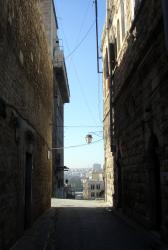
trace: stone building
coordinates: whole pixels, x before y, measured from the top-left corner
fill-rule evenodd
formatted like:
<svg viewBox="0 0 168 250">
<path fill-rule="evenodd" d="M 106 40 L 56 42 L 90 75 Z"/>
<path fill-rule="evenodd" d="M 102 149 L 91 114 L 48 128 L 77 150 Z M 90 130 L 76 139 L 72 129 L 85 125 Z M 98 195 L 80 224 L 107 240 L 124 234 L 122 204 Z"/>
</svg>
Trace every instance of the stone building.
<svg viewBox="0 0 168 250">
<path fill-rule="evenodd" d="M 110 96 L 110 108 L 111 114 L 110 125 L 111 151 L 113 152 L 114 170 L 114 193 L 113 200 L 115 208 L 120 208 L 122 212 L 141 223 L 146 227 L 157 232 L 167 241 L 168 235 L 168 169 L 167 165 L 168 159 L 168 86 L 167 80 L 168 70 L 167 50 L 168 32 L 168 3 L 164 0 L 160 1 L 130 0 L 126 1 L 122 0 L 107 0 L 107 16 L 103 38 L 107 36 L 107 41 L 106 46 L 103 50 L 107 52 L 107 57 L 104 55 L 104 73 L 106 81 L 110 80 L 109 86 Z"/>
<path fill-rule="evenodd" d="M 110 89 L 110 77 L 111 76 L 107 75 L 106 67 L 108 67 L 108 33 L 105 24 L 102 36 L 102 48 L 103 68 L 103 104 L 104 108 L 103 113 L 103 121 L 104 141 L 104 158 L 105 156 L 104 163 L 104 172 L 105 192 L 105 198 L 106 202 L 110 205 L 113 205 L 113 199 L 112 199 L 114 191 L 113 176 L 114 171 L 113 170 L 113 157 L 111 149 L 111 129 L 110 131 L 111 125 L 111 113 L 110 104 L 111 100 Z"/>
<path fill-rule="evenodd" d="M 52 128 L 53 126 L 52 157 L 53 161 L 52 162 L 53 166 L 52 173 L 52 196 L 60 198 L 64 196 L 63 191 L 64 193 L 64 172 L 67 168 L 64 165 L 64 149 L 63 151 L 64 143 L 64 104 L 69 102 L 70 96 L 67 73 L 66 68 L 63 50 L 60 47 L 59 40 L 57 32 L 58 32 L 58 25 L 55 8 L 53 0 L 40 0 L 39 4 L 43 19 L 43 21 L 49 45 L 49 49 L 52 61 L 53 67 L 53 79 L 54 83 L 53 84 L 54 88 L 53 95 L 54 100 L 53 113 L 53 119 Z"/>
<path fill-rule="evenodd" d="M 52 163 L 49 156 L 49 152 L 52 146 L 52 132 L 51 128 L 52 118 L 53 96 L 53 74 L 51 58 L 48 53 L 48 46 L 44 30 L 41 24 L 41 19 L 37 2 L 33 0 L 25 1 L 14 0 L 10 1 L 2 0 L 0 3 L 0 188 L 0 249 L 9 249 L 11 245 L 15 242 L 32 223 L 39 216 L 50 207 L 52 179 Z"/>
<path fill-rule="evenodd" d="M 104 188 L 103 171 L 101 170 L 93 170 L 91 175 L 90 178 L 85 177 L 85 178 L 82 179 L 83 185 L 83 199 L 90 200 L 98 198 L 104 198 Z"/>
</svg>

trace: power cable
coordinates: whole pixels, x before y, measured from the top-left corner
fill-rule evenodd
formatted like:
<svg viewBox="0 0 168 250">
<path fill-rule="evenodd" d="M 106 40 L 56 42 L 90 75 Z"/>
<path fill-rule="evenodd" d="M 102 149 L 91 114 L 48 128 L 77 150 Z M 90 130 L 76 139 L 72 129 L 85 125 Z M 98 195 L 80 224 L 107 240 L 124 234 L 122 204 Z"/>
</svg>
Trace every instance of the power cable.
<svg viewBox="0 0 168 250">
<path fill-rule="evenodd" d="M 81 32 L 83 28 L 84 24 L 86 20 L 90 5 L 92 2 L 92 0 L 89 0 L 88 3 L 87 7 L 82 20 L 78 35 L 76 39 L 76 44 L 78 42 Z"/>
<path fill-rule="evenodd" d="M 103 140 L 104 139 L 100 139 L 98 140 L 93 142 L 89 144 L 85 144 L 87 143 L 83 144 L 75 145 L 64 147 L 52 148 L 52 150 L 59 150 L 73 148 L 81 147 L 85 146 L 89 146 L 93 144 L 97 143 Z"/>
<path fill-rule="evenodd" d="M 68 56 L 66 58 L 67 60 L 70 56 L 71 58 L 72 66 L 73 66 L 75 75 L 78 82 L 79 87 L 84 100 L 89 112 L 91 117 L 95 124 L 95 120 L 92 112 L 87 99 L 84 91 L 82 87 L 81 83 L 76 66 L 74 62 L 72 57 L 71 57 L 77 49 L 78 49 L 83 42 L 87 37 L 90 32 L 94 26 L 95 22 L 95 19 L 94 21 L 85 35 L 75 48 L 70 52 L 69 44 L 68 43 L 64 30 L 62 23 L 61 23 L 63 35 L 64 35 L 66 46 L 69 52 Z M 86 18 L 90 5 L 91 2 L 93 2 L 89 0 L 88 3 L 86 11 L 84 15 L 82 23 L 80 27 L 79 35 L 76 37 L 79 37 L 85 22 Z M 101 120 L 100 117 L 100 111 L 99 112 L 99 120 Z M 77 38 L 76 40 L 78 40 Z M 100 107 L 99 109 L 100 110 Z"/>
<path fill-rule="evenodd" d="M 89 103 L 86 96 L 81 83 L 78 73 L 76 66 L 73 60 L 72 61 L 72 66 L 73 64 L 75 74 L 78 81 L 79 84 L 80 82 L 79 86 L 84 98 L 85 102 L 86 106 L 87 104 L 88 110 L 91 116 L 94 123 L 96 123 L 96 121 L 94 117 L 91 109 L 89 105 Z"/>
<path fill-rule="evenodd" d="M 75 126 L 63 126 L 61 127 L 70 128 L 92 128 L 90 127 L 96 128 L 100 128 L 98 127 L 102 128 L 104 126 L 82 126 L 78 125 L 80 126 L 77 125 Z"/>
<path fill-rule="evenodd" d="M 89 12 L 90 4 L 92 3 L 93 5 L 92 0 L 89 0 L 87 6 L 86 11 L 84 13 L 80 28 L 77 36 L 76 37 L 76 44 L 79 43 L 80 37 L 81 32 L 87 19 L 87 16 Z M 72 58 L 71 56 L 69 63 L 70 66 L 72 63 Z"/>
<path fill-rule="evenodd" d="M 94 118 L 93 114 L 91 110 L 87 99 L 81 83 L 78 73 L 76 66 L 73 60 L 73 58 L 71 58 L 73 69 L 74 67 L 74 71 L 78 84 L 79 87 L 84 100 L 89 112 L 92 119 L 95 124 L 96 122 Z M 69 47 L 68 41 L 67 41 L 66 37 L 62 23 L 61 23 L 63 35 L 64 35 L 65 42 L 68 50 L 70 50 Z"/>
<path fill-rule="evenodd" d="M 67 59 L 73 54 L 75 53 L 73 52 L 77 52 L 76 51 L 86 39 L 90 32 L 94 26 L 95 24 L 95 19 L 94 22 L 93 22 L 88 30 L 84 36 L 81 40 L 76 46 L 65 58 L 66 59 Z"/>
<path fill-rule="evenodd" d="M 78 34 L 76 37 L 76 44 L 80 42 L 79 41 L 80 39 L 79 40 L 81 32 L 83 28 L 84 24 L 86 21 L 86 20 L 88 13 L 90 5 L 91 2 L 92 4 L 92 0 L 89 0 L 88 3 L 86 10 L 84 13 L 84 14 L 81 24 Z"/>
</svg>

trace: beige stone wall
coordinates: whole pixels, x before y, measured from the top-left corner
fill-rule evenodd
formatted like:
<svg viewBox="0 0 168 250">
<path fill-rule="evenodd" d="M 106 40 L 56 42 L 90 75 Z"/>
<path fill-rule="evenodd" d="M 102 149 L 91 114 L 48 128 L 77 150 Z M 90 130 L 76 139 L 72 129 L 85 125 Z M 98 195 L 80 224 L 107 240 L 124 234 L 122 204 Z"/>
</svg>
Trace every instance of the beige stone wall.
<svg viewBox="0 0 168 250">
<path fill-rule="evenodd" d="M 168 174 L 167 163 L 168 156 L 167 151 L 168 140 L 167 121 L 167 102 L 168 98 L 167 93 L 167 76 L 168 72 L 167 53 L 165 45 L 165 41 L 162 6 L 160 1 L 148 1 L 142 0 L 138 2 L 137 6 L 132 5 L 132 1 L 124 1 L 126 4 L 126 16 L 128 33 L 126 34 L 126 38 L 121 39 L 121 33 L 117 35 L 117 23 L 121 15 L 120 11 L 119 2 L 114 0 L 113 17 L 109 30 L 109 34 L 112 43 L 120 37 L 120 49 L 117 48 L 115 63 L 112 73 L 112 92 L 114 115 L 115 128 L 114 133 L 115 133 L 114 172 L 114 200 L 116 207 L 120 207 L 125 214 L 138 221 L 147 227 L 158 231 L 167 240 L 168 231 L 167 222 L 168 221 L 167 214 L 168 209 L 167 196 L 168 185 L 167 184 L 167 178 Z"/>
<path fill-rule="evenodd" d="M 108 78 L 106 75 L 107 66 L 108 62 L 108 48 L 109 50 L 108 43 L 108 35 L 105 23 L 104 32 L 102 36 L 102 45 L 103 65 L 103 97 L 104 115 L 103 113 L 104 121 L 104 149 L 104 153 L 105 159 L 104 168 L 105 188 L 105 199 L 111 206 L 113 203 L 113 194 L 114 190 L 113 185 L 113 159 L 111 149 L 111 143 L 110 122 L 110 75 Z"/>
<path fill-rule="evenodd" d="M 43 21 L 45 27 L 45 31 L 47 36 L 48 41 L 51 55 L 52 60 L 53 58 L 53 50 L 55 46 L 55 43 L 57 35 L 57 21 L 55 17 L 55 11 L 53 3 L 53 0 L 40 0 L 39 3 L 39 5 Z"/>
<path fill-rule="evenodd" d="M 31 215 L 29 221 L 30 224 L 47 209 L 50 207 L 51 187 L 51 169 L 52 163 L 48 156 L 48 151 L 52 146 L 52 139 L 51 122 L 52 124 L 53 79 L 51 59 L 48 53 L 48 46 L 42 25 L 37 2 L 33 0 L 27 1 L 10 0 L 12 1 L 1 0 L 0 3 L 0 99 L 0 195 L 0 249 L 9 249 L 19 236 L 23 235 L 25 225 L 25 209 L 27 200 L 26 197 L 26 181 L 28 161 L 28 154 L 31 155 L 33 162 L 30 169 L 31 175 L 31 191 L 28 192 L 31 197 L 30 206 L 28 210 Z"/>
<path fill-rule="evenodd" d="M 107 13 L 107 24 L 106 24 L 109 30 L 109 35 L 108 33 L 109 39 L 110 41 L 114 41 L 116 38 L 116 42 L 117 58 L 116 58 L 118 65 L 119 65 L 125 52 L 127 48 L 127 39 L 129 35 L 129 31 L 134 17 L 134 7 L 135 3 L 133 2 L 136 0 L 126 0 L 128 1 L 120 0 L 115 0 L 111 1 L 107 1 L 109 6 L 109 9 Z M 122 6 L 121 2 L 122 4 L 123 2 L 123 8 Z M 122 32 L 123 30 L 124 28 L 124 32 Z M 124 20 L 124 22 L 121 21 Z"/>
</svg>

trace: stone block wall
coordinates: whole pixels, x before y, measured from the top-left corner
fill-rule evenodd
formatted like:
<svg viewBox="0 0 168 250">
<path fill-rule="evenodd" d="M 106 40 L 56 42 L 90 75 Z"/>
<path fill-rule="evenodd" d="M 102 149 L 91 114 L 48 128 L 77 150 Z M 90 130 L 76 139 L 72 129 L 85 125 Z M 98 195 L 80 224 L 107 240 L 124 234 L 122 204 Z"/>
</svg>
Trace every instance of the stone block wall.
<svg viewBox="0 0 168 250">
<path fill-rule="evenodd" d="M 141 1 L 140 6 L 136 13 L 127 42 L 128 46 L 121 62 L 115 69 L 113 82 L 114 90 L 115 130 L 116 146 L 117 150 L 116 155 L 118 162 L 115 166 L 115 190 L 120 189 L 121 191 L 119 195 L 115 193 L 115 204 L 120 200 L 122 209 L 126 214 L 135 219 L 149 228 L 159 231 L 164 238 L 167 239 L 168 233 L 168 182 L 167 184 L 168 172 L 167 164 L 168 158 L 168 153 L 167 149 L 168 137 L 167 123 L 168 119 L 167 107 L 168 101 L 167 81 L 168 69 L 168 59 L 165 45 L 164 28 L 161 1 Z M 120 173 L 118 177 L 118 165 L 120 165 Z M 118 184 L 118 178 L 122 180 Z"/>
<path fill-rule="evenodd" d="M 50 207 L 51 187 L 51 160 L 48 156 L 48 151 L 52 145 L 52 137 L 51 125 L 52 121 L 53 79 L 53 74 L 51 60 L 48 54 L 48 47 L 46 37 L 39 12 L 37 1 L 33 0 L 28 1 L 20 0 L 2 0 L 0 3 L 0 187 L 0 249 L 7 249 L 23 234 L 24 230 L 29 227 L 34 220 Z"/>
<path fill-rule="evenodd" d="M 111 129 L 110 129 L 112 121 L 111 116 L 110 105 L 111 101 L 110 90 L 110 84 L 111 80 L 109 76 L 110 70 L 108 71 L 107 63 L 108 59 L 108 55 L 107 53 L 109 49 L 108 46 L 108 35 L 106 26 L 104 26 L 104 31 L 102 37 L 102 45 L 103 65 L 103 108 L 104 106 L 103 115 L 103 122 L 104 142 L 104 172 L 105 192 L 105 198 L 106 202 L 110 205 L 113 205 L 113 197 L 112 199 L 114 192 L 114 181 L 113 176 L 114 178 L 113 157 L 111 147 L 112 142 L 111 135 Z"/>
</svg>

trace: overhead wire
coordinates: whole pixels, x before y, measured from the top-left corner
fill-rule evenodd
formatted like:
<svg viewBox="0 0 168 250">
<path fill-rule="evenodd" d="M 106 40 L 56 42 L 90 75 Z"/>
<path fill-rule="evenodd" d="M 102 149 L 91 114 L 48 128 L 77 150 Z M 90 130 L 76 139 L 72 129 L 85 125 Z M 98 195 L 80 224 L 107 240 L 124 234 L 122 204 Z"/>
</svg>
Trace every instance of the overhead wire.
<svg viewBox="0 0 168 250">
<path fill-rule="evenodd" d="M 65 58 L 66 59 L 67 59 L 73 55 L 74 53 L 74 52 L 78 51 L 77 50 L 86 39 L 90 32 L 93 28 L 95 24 L 95 20 L 94 20 L 90 27 L 84 36 L 81 40 L 76 46 Z"/>
<path fill-rule="evenodd" d="M 55 147 L 51 149 L 53 150 L 58 150 L 67 149 L 80 147 L 87 146 L 91 146 L 91 145 L 99 142 L 103 140 L 103 139 L 104 138 L 100 139 L 89 144 L 85 144 L 87 143 L 83 144 L 73 145 L 65 147 L 57 147 L 59 148 Z"/>
<path fill-rule="evenodd" d="M 87 104 L 88 110 L 91 116 L 94 123 L 96 123 L 96 121 L 91 109 L 87 98 L 86 96 L 80 80 L 78 72 L 75 64 L 73 60 L 72 61 L 72 62 L 74 69 L 75 74 L 77 79 L 80 84 L 79 85 L 80 88 L 82 93 L 83 93 L 83 97 L 85 101 L 86 106 Z"/>
<path fill-rule="evenodd" d="M 95 119 L 89 104 L 83 88 L 81 83 L 79 75 L 75 64 L 72 56 L 81 45 L 86 39 L 88 35 L 94 26 L 96 20 L 93 21 L 93 22 L 86 33 L 80 41 L 71 52 L 70 49 L 64 30 L 64 28 L 61 22 L 62 30 L 64 37 L 67 49 L 68 49 L 69 53 L 65 58 L 66 59 L 71 58 L 70 64 L 71 62 L 74 69 L 74 71 L 78 84 L 79 88 L 84 100 L 85 104 L 87 107 L 91 117 L 94 123 L 96 123 Z M 86 17 L 87 17 L 91 2 L 92 3 L 94 2 L 91 0 L 89 0 L 87 6 L 86 10 L 84 14 L 80 28 L 78 34 L 76 41 L 76 43 L 78 42 L 80 35 L 86 21 Z M 100 112 L 101 114 L 100 109 L 100 84 L 99 82 L 98 91 L 98 107 L 99 119 L 102 124 L 102 118 L 101 120 L 100 115 L 101 117 Z"/>
<path fill-rule="evenodd" d="M 70 126 L 66 125 L 68 126 L 64 125 L 66 126 L 56 126 L 59 127 L 72 128 L 93 128 L 91 127 L 96 128 L 101 128 L 104 126 L 97 126 L 83 125 L 78 125 Z"/>
<path fill-rule="evenodd" d="M 79 47 L 81 46 L 79 44 L 83 43 L 83 42 L 86 38 L 87 36 L 90 32 L 94 26 L 95 22 L 95 19 L 94 21 L 88 30 L 86 34 L 82 40 L 81 38 L 81 42 L 79 41 L 80 35 L 84 26 L 84 25 L 86 21 L 90 6 L 90 5 L 92 2 L 92 0 L 89 0 L 87 5 L 86 12 L 85 10 L 84 14 L 81 24 L 78 34 L 76 37 L 76 43 L 77 45 L 74 47 L 77 48 L 77 49 L 74 49 L 73 53 L 72 52 L 70 56 L 70 53 L 66 58 L 66 59 L 70 57 L 78 48 Z"/>
<path fill-rule="evenodd" d="M 88 0 L 88 2 L 87 7 L 82 20 L 80 28 L 78 34 L 76 38 L 76 44 L 78 42 L 81 32 L 84 26 L 85 22 L 86 21 L 90 6 L 90 5 L 92 2 L 92 0 Z"/>
<path fill-rule="evenodd" d="M 78 73 L 76 66 L 74 62 L 73 58 L 71 58 L 72 65 L 74 69 L 75 76 L 77 80 L 79 88 L 80 88 L 80 91 L 83 97 L 85 104 L 87 107 L 91 117 L 94 123 L 96 123 L 95 119 L 92 112 L 87 99 L 81 83 Z M 66 45 L 68 50 L 70 51 L 69 46 L 64 30 L 63 26 L 61 23 L 62 29 L 62 30 L 64 37 Z"/>
<path fill-rule="evenodd" d="M 102 113 L 100 106 L 101 101 L 100 100 L 100 93 L 101 93 L 100 89 L 102 85 L 102 81 L 100 80 L 100 76 L 98 73 L 98 89 L 97 87 L 98 91 L 98 104 L 97 102 L 98 106 L 98 113 L 99 121 L 102 123 L 103 120 Z M 82 30 L 82 28 L 86 19 L 87 14 L 91 3 L 93 4 L 91 5 L 95 4 L 93 0 L 89 0 L 88 3 L 88 4 L 85 15 L 84 16 L 82 24 L 80 29 L 79 34 L 79 36 Z M 79 40 L 75 41 L 78 42 L 78 41 Z M 96 18 L 95 21 L 96 23 Z"/>
</svg>

